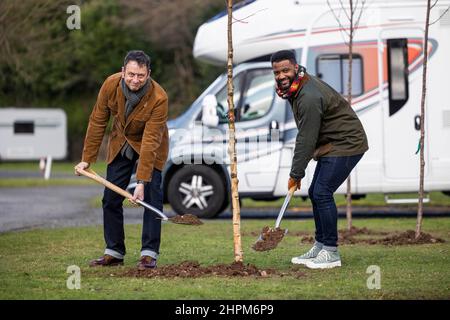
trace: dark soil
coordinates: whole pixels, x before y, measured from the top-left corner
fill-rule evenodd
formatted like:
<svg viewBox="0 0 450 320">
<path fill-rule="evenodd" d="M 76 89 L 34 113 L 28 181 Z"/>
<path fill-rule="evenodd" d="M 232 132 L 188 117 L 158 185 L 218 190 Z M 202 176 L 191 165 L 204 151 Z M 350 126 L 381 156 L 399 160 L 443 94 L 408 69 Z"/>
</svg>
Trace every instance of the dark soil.
<svg viewBox="0 0 450 320">
<path fill-rule="evenodd" d="M 373 244 L 396 245 L 422 244 L 427 244 L 442 243 L 446 241 L 439 238 L 436 238 L 429 234 L 421 232 L 417 240 L 415 237 L 415 231 L 411 230 L 407 230 L 407 231 L 399 234 L 395 234 L 381 239 L 369 239 L 366 243 Z"/>
<path fill-rule="evenodd" d="M 370 230 L 365 227 L 361 228 L 356 227 L 352 226 L 351 230 L 344 229 L 339 231 L 342 236 L 347 236 L 366 235 L 387 235 L 390 233 L 386 232 Z"/>
<path fill-rule="evenodd" d="M 262 230 L 261 235 L 261 239 L 259 239 L 253 244 L 252 248 L 256 251 L 266 251 L 271 250 L 277 247 L 278 243 L 282 240 L 287 230 L 279 228 L 274 229 L 267 226 L 265 226 Z"/>
<path fill-rule="evenodd" d="M 310 234 L 310 232 L 302 231 L 294 231 L 289 233 L 285 235 L 287 235 L 299 237 L 300 236 L 306 236 Z M 261 235 L 261 231 L 249 231 L 248 232 L 244 232 L 243 231 L 242 236 L 259 237 Z"/>
<path fill-rule="evenodd" d="M 177 224 L 196 225 L 202 225 L 203 223 L 197 216 L 190 214 L 187 214 L 183 215 L 177 215 L 173 217 L 169 218 L 169 222 L 170 221 Z"/>
<path fill-rule="evenodd" d="M 114 274 L 117 276 L 129 277 L 150 278 L 160 277 L 167 278 L 174 278 L 178 277 L 185 278 L 195 278 L 207 276 L 241 277 L 251 277 L 264 278 L 270 275 L 276 275 L 280 276 L 291 275 L 299 278 L 305 276 L 305 274 L 297 269 L 292 269 L 285 273 L 279 272 L 273 269 L 259 269 L 255 266 L 250 264 L 245 264 L 241 262 L 235 262 L 231 264 L 223 264 L 208 266 L 201 266 L 197 261 L 184 261 L 179 264 L 167 265 L 153 269 L 149 269 L 141 271 L 136 269 L 130 269 L 120 273 Z"/>
<path fill-rule="evenodd" d="M 369 243 L 366 241 L 371 240 L 378 240 L 376 239 L 358 238 L 358 236 L 365 236 L 369 235 L 374 236 L 386 236 L 390 234 L 387 232 L 376 231 L 367 229 L 366 227 L 362 228 L 352 227 L 351 230 L 343 229 L 345 230 L 339 230 L 338 240 L 339 244 L 348 244 L 365 243 Z"/>
<path fill-rule="evenodd" d="M 366 228 L 361 228 L 363 229 L 353 227 L 351 231 L 345 230 L 339 230 L 338 241 L 339 244 L 355 244 L 359 243 L 370 244 L 397 245 L 420 244 L 432 244 L 446 242 L 442 239 L 433 237 L 432 235 L 422 232 L 417 240 L 415 237 L 415 231 L 410 230 L 400 233 L 396 233 L 380 232 L 369 230 Z M 303 236 L 301 240 L 302 243 L 314 243 L 315 240 L 313 236 Z M 361 235 L 385 236 L 380 238 L 357 238 Z"/>
<path fill-rule="evenodd" d="M 262 270 L 253 265 L 240 262 L 235 262 L 231 264 L 222 264 L 203 267 L 196 261 L 185 261 L 178 264 L 167 265 L 153 269 L 149 269 L 141 271 L 134 269 L 128 270 L 120 274 L 116 274 L 119 276 L 131 277 L 150 278 L 160 277 L 167 278 L 174 278 L 178 277 L 183 278 L 196 278 L 206 276 L 242 277 L 247 277 L 251 276 L 256 277 L 265 277 L 278 273 L 274 270 L 270 269 Z"/>
</svg>

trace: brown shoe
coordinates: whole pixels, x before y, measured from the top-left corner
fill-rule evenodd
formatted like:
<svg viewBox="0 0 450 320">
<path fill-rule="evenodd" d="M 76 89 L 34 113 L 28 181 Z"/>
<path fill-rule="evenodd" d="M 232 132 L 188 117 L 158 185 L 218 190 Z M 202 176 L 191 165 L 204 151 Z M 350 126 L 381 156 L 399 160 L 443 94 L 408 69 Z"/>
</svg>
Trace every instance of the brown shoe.
<svg viewBox="0 0 450 320">
<path fill-rule="evenodd" d="M 137 266 L 138 270 L 143 270 L 156 268 L 157 266 L 157 260 L 149 256 L 142 256 Z"/>
<path fill-rule="evenodd" d="M 89 264 L 90 267 L 103 266 L 112 266 L 123 265 L 123 259 L 119 259 L 107 254 L 104 255 L 98 259 L 92 260 Z"/>
</svg>

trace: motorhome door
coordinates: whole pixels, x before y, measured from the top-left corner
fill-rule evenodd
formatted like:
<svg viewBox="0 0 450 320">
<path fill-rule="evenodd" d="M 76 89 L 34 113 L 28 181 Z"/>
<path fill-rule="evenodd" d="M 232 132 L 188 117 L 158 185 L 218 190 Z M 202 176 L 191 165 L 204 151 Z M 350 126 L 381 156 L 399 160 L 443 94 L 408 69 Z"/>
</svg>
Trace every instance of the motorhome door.
<svg viewBox="0 0 450 320">
<path fill-rule="evenodd" d="M 382 29 L 378 40 L 379 56 L 379 78 L 383 80 L 380 84 L 383 93 L 380 97 L 383 114 L 384 167 L 384 174 L 388 181 L 410 179 L 417 179 L 419 175 L 419 163 L 418 145 L 420 134 L 420 107 L 422 87 L 423 39 L 423 29 L 418 28 L 402 28 Z M 427 163 L 427 148 L 425 148 L 425 158 Z M 425 167 L 425 176 L 427 173 L 427 167 Z M 430 50 L 433 44 L 429 43 Z"/>
</svg>

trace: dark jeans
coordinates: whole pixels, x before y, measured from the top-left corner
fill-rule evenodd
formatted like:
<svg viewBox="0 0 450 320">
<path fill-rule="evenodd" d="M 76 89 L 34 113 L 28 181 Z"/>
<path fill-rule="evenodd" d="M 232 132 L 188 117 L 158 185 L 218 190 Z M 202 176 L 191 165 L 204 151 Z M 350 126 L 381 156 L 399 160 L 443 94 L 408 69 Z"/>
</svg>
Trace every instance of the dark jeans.
<svg viewBox="0 0 450 320">
<path fill-rule="evenodd" d="M 106 244 L 106 249 L 105 253 L 113 251 L 112 253 L 121 256 L 126 254 L 125 242 L 123 208 L 122 204 L 124 197 L 105 187 L 103 199 L 104 236 Z M 150 255 L 157 259 L 159 253 L 161 230 L 161 219 L 152 211 L 145 209 L 143 217 L 142 240 L 142 248 L 141 252 L 150 252 Z M 137 155 L 131 160 L 124 157 L 119 153 L 115 159 L 107 167 L 107 180 L 123 189 L 125 189 L 129 183 L 133 168 L 137 160 Z M 163 209 L 163 197 L 161 185 L 161 170 L 153 169 L 151 182 L 146 185 L 144 189 L 144 201 L 162 211 Z"/>
<path fill-rule="evenodd" d="M 312 203 L 316 230 L 315 239 L 327 247 L 337 247 L 338 234 L 337 229 L 337 221 L 338 215 L 336 206 L 333 195 L 340 185 L 344 182 L 363 155 L 335 157 L 323 157 L 319 158 L 315 171 L 313 179 L 308 192 Z"/>
</svg>

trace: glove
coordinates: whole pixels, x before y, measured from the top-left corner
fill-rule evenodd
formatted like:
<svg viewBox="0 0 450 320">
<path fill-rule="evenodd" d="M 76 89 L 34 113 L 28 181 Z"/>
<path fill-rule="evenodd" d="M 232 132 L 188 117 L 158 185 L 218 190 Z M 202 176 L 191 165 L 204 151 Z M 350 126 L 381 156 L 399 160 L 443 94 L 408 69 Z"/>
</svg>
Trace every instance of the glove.
<svg viewBox="0 0 450 320">
<path fill-rule="evenodd" d="M 235 122 L 235 116 L 233 112 L 229 111 L 228 114 L 228 118 L 229 122 Z"/>
<path fill-rule="evenodd" d="M 295 186 L 297 187 L 296 190 L 299 190 L 301 187 L 301 178 L 300 180 L 296 180 L 291 177 L 289 177 L 288 184 L 288 190 L 289 190 Z"/>
</svg>

